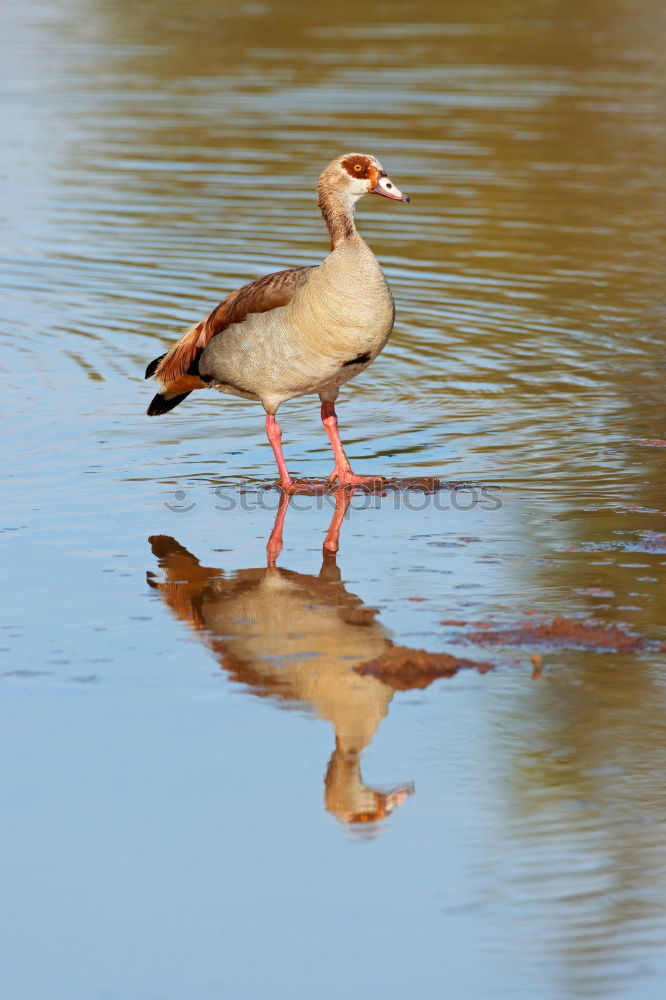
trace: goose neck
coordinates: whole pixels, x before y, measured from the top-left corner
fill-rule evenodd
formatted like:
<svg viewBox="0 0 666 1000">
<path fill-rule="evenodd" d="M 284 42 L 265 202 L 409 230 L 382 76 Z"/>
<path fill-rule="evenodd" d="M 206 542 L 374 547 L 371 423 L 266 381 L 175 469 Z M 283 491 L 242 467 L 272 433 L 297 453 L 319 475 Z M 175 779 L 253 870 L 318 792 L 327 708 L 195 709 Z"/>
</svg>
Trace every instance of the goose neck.
<svg viewBox="0 0 666 1000">
<path fill-rule="evenodd" d="M 326 223 L 329 232 L 331 243 L 331 248 L 335 249 L 357 236 L 354 220 L 354 198 L 348 193 L 321 186 L 318 191 L 318 200 L 320 209 Z"/>
</svg>

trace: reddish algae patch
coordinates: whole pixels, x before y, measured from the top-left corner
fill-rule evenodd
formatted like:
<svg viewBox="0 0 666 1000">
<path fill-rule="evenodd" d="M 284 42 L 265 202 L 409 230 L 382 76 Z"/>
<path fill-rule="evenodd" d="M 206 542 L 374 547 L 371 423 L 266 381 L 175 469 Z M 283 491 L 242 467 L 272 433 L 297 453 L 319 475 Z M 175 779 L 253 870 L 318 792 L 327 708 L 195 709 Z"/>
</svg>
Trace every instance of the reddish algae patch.
<svg viewBox="0 0 666 1000">
<path fill-rule="evenodd" d="M 488 622 L 466 623 L 474 629 L 456 637 L 456 641 L 466 641 L 485 646 L 539 646 L 554 649 L 583 649 L 631 653 L 652 648 L 659 648 L 659 644 L 627 631 L 615 624 L 608 625 L 592 620 L 576 620 L 557 615 L 551 619 L 528 622 L 523 621 L 494 628 Z"/>
<path fill-rule="evenodd" d="M 649 552 L 666 553 L 666 534 L 650 531 L 645 531 L 641 533 L 642 541 L 631 548 L 636 551 Z"/>
</svg>

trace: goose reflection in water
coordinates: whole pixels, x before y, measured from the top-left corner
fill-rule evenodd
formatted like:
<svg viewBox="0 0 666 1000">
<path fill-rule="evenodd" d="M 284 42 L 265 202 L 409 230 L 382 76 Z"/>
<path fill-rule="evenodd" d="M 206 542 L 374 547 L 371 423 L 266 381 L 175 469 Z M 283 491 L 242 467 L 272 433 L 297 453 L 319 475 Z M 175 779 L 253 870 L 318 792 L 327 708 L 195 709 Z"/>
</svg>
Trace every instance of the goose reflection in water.
<svg viewBox="0 0 666 1000">
<path fill-rule="evenodd" d="M 396 650 L 374 609 L 344 587 L 336 560 L 340 528 L 351 498 L 351 490 L 337 490 L 335 511 L 323 547 L 323 559 L 319 575 L 302 574 L 275 566 L 282 545 L 282 531 L 291 496 L 283 494 L 267 548 L 268 566 L 226 573 L 220 569 L 202 566 L 194 555 L 169 536 L 153 536 L 149 540 L 162 572 L 161 581 L 150 571 L 147 578 L 176 616 L 193 628 L 233 679 L 248 686 L 257 694 L 307 706 L 335 727 L 335 747 L 325 775 L 325 808 L 343 824 L 371 823 L 384 819 L 414 791 L 411 782 L 382 792 L 363 783 L 360 767 L 361 752 L 368 746 L 387 711 L 395 690 L 425 686 L 421 677 L 413 683 L 391 673 L 388 682 L 357 670 Z"/>
</svg>

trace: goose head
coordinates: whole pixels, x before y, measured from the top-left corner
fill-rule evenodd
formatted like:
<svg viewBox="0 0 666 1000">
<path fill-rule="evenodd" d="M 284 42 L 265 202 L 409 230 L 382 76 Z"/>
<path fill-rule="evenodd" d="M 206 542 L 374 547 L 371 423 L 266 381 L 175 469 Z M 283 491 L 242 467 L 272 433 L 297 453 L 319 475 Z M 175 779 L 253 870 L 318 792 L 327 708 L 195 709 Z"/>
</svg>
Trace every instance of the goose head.
<svg viewBox="0 0 666 1000">
<path fill-rule="evenodd" d="M 408 196 L 401 191 L 388 176 L 381 163 L 374 156 L 360 153 L 347 153 L 331 161 L 321 174 L 319 181 L 319 194 L 337 194 L 345 201 L 354 203 L 365 194 L 376 194 L 394 200 L 409 202 Z"/>
</svg>

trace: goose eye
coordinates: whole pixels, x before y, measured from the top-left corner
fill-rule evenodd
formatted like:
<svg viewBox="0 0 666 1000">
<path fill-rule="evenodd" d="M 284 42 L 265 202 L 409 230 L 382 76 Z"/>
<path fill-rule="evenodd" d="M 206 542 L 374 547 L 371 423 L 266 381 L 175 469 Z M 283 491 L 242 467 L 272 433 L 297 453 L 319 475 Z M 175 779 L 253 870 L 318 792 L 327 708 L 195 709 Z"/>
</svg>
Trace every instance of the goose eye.
<svg viewBox="0 0 666 1000">
<path fill-rule="evenodd" d="M 357 163 L 355 163 L 354 166 L 354 170 L 358 172 L 362 170 L 361 164 Z"/>
</svg>

